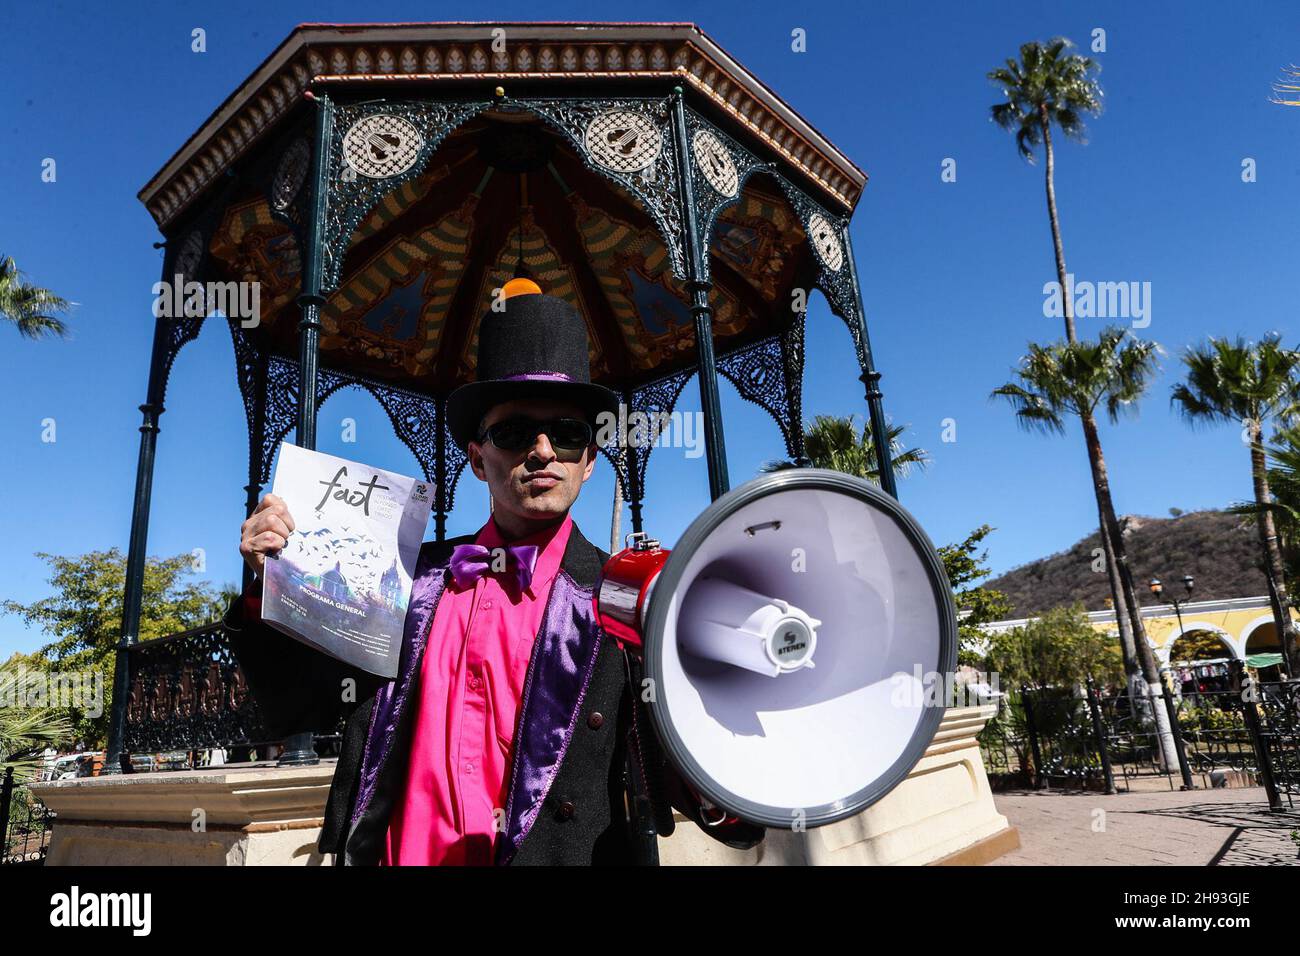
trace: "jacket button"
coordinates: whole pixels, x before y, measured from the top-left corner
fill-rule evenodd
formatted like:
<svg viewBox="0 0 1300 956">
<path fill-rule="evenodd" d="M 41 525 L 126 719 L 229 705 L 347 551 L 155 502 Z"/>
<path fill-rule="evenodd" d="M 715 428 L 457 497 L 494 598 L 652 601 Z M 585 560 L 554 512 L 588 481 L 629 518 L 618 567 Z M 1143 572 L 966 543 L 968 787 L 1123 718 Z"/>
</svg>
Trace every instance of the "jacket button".
<svg viewBox="0 0 1300 956">
<path fill-rule="evenodd" d="M 557 815 L 562 820 L 569 820 L 574 816 L 575 810 L 574 804 L 570 801 L 564 801 L 559 804 Z"/>
<path fill-rule="evenodd" d="M 600 712 L 594 711 L 589 715 L 588 722 L 588 726 L 594 730 L 598 729 L 603 725 L 604 719 L 603 715 Z"/>
</svg>

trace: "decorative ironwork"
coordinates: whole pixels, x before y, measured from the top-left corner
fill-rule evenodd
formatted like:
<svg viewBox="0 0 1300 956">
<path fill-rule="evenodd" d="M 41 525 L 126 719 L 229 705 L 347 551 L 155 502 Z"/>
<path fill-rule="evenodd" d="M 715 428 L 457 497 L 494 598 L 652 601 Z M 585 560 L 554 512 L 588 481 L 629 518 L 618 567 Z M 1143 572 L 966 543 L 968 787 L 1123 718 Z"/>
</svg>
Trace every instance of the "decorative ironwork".
<svg viewBox="0 0 1300 956">
<path fill-rule="evenodd" d="M 232 184 L 215 197 L 202 216 L 181 238 L 170 237 L 165 248 L 162 281 L 166 287 L 161 296 L 168 297 L 167 312 L 160 301 L 154 312 L 160 327 L 154 334 L 163 336 L 160 373 L 157 394 L 149 396 L 149 400 L 156 403 L 160 413 L 173 365 L 182 348 L 199 336 L 206 314 L 203 310 L 197 315 L 176 314 L 175 304 L 178 297 L 183 303 L 188 301 L 185 291 L 186 284 L 206 281 L 211 265 L 208 249 L 209 242 L 232 191 Z M 175 282 L 180 284 L 174 295 L 169 292 Z"/>
<path fill-rule="evenodd" d="M 238 373 L 250 433 L 250 455 L 256 463 L 256 475 L 261 486 L 269 481 L 275 450 L 297 427 L 299 375 L 297 362 L 280 356 L 270 356 L 263 380 L 259 375 L 257 351 L 236 324 L 232 323 Z M 384 410 L 397 436 L 415 457 L 426 480 L 437 483 L 439 445 L 437 424 L 439 400 L 327 368 L 318 369 L 318 408 L 332 395 L 346 387 L 360 388 L 371 394 Z M 447 431 L 444 470 L 446 477 L 443 510 L 450 511 L 454 503 L 455 486 L 468 462 L 466 454 L 452 442 Z M 257 418 L 259 399 L 256 389 L 259 380 L 264 381 L 264 390 L 260 398 L 262 415 L 261 442 L 257 441 Z"/>
<path fill-rule="evenodd" d="M 852 268 L 843 268 L 846 262 L 848 218 L 834 216 L 814 202 L 779 173 L 772 174 L 807 230 L 810 242 L 816 253 L 817 272 L 813 285 L 823 292 L 833 313 L 840 317 L 848 329 L 853 340 L 860 367 L 865 373 L 868 367 L 866 346 L 861 333 Z M 818 248 L 816 235 L 822 235 L 821 243 L 826 249 Z M 839 261 L 839 267 L 832 269 L 829 263 Z M 837 258 L 834 251 L 837 247 L 840 251 Z M 830 237 L 835 239 L 833 246 L 829 241 Z"/>
<path fill-rule="evenodd" d="M 418 129 L 402 117 L 387 113 L 375 113 L 358 120 L 346 133 L 343 140 L 343 159 L 347 167 L 357 174 L 375 179 L 387 179 L 407 171 L 416 162 L 423 144 L 423 139 Z"/>
<path fill-rule="evenodd" d="M 688 107 L 685 111 L 688 135 L 691 142 L 691 157 L 695 174 L 691 177 L 694 188 L 693 200 L 700 248 L 708 250 L 717 218 L 723 209 L 740 200 L 743 184 L 753 172 L 771 169 L 770 164 L 763 162 L 729 136 Z M 711 278 L 711 258 L 705 255 L 701 264 L 705 281 Z"/>
<path fill-rule="evenodd" d="M 802 370 L 802 320 L 793 324 L 799 328 L 797 348 L 793 348 L 794 340 L 783 343 L 784 336 L 773 336 L 717 358 L 717 370 L 734 384 L 742 398 L 764 409 L 774 420 L 781 431 L 788 454 L 793 458 L 801 458 L 802 424 L 798 417 L 797 398 Z"/>
<path fill-rule="evenodd" d="M 696 165 L 701 171 L 706 181 L 717 193 L 725 198 L 735 198 L 739 193 L 739 178 L 736 165 L 729 152 L 714 133 L 702 129 L 695 132 L 692 138 L 692 156 Z"/>
<path fill-rule="evenodd" d="M 311 153 L 310 144 L 305 136 L 297 136 L 281 156 L 275 172 L 270 193 L 271 206 L 274 211 L 283 212 L 289 208 L 301 191 L 310 167 Z"/>
<path fill-rule="evenodd" d="M 129 696 L 127 701 L 124 749 L 130 753 L 269 742 L 259 710 L 231 648 L 224 627 L 219 623 L 164 638 L 133 645 L 129 652 Z"/>
<path fill-rule="evenodd" d="M 624 404 L 625 420 L 620 422 L 620 435 L 616 435 L 600 449 L 613 466 L 625 499 L 638 507 L 644 495 L 645 477 L 651 451 L 670 422 L 673 409 L 685 384 L 694 373 L 694 369 L 688 368 L 644 385 L 626 397 Z M 621 436 L 629 440 L 622 441 Z"/>
<path fill-rule="evenodd" d="M 182 275 L 187 282 L 197 275 L 205 253 L 205 242 L 203 233 L 198 229 L 191 229 L 181 241 L 172 262 L 172 269 L 175 274 Z"/>
<path fill-rule="evenodd" d="M 839 238 L 837 228 L 820 213 L 814 213 L 807 222 L 807 230 L 812 246 L 826 267 L 833 273 L 838 272 L 844 265 L 844 248 Z"/>
<path fill-rule="evenodd" d="M 1013 772 L 1035 787 L 1052 786 L 1054 781 L 1066 781 L 1066 786 L 1091 786 L 1101 782 L 1107 762 L 1113 769 L 1114 781 L 1119 790 L 1131 790 L 1134 778 L 1162 778 L 1171 790 L 1182 783 L 1177 763 L 1163 764 L 1153 706 L 1160 706 L 1158 698 L 1132 697 L 1123 691 L 1096 696 L 1096 720 L 1091 719 L 1087 697 L 1075 689 L 1049 688 L 1017 692 L 1003 701 L 1000 711 L 980 735 L 981 747 L 989 772 Z M 1300 683 L 1256 683 L 1253 690 L 1201 691 L 1178 698 L 1173 704 L 1191 773 L 1200 777 L 1201 786 L 1213 786 L 1221 774 L 1238 773 L 1263 783 L 1272 804 L 1300 795 Z"/>
<path fill-rule="evenodd" d="M 662 151 L 663 137 L 651 119 L 638 110 L 612 109 L 599 114 L 587 125 L 582 142 L 594 162 L 612 172 L 627 174 L 651 170 Z"/>
<path fill-rule="evenodd" d="M 238 322 L 229 321 L 236 364 L 236 378 L 245 412 L 248 428 L 250 509 L 256 492 L 266 481 L 266 452 L 265 434 L 266 364 L 264 356 L 253 343 L 247 332 Z"/>
<path fill-rule="evenodd" d="M 636 198 L 657 226 L 668 252 L 674 275 L 685 281 L 687 275 L 683 242 L 684 220 L 678 196 L 676 154 L 671 128 L 670 100 L 664 98 L 593 100 L 563 99 L 506 99 L 508 104 L 534 113 L 566 135 L 588 168 L 622 186 Z M 659 138 L 659 148 L 648 166 L 624 170 L 602 164 L 591 152 L 587 142 L 589 130 L 606 128 L 609 135 L 622 128 L 615 141 L 628 137 L 625 148 L 639 142 L 626 164 L 641 162 L 648 153 L 649 131 L 653 130 Z M 641 118 L 635 124 L 626 122 L 621 126 L 608 120 L 614 114 L 634 114 Z M 606 117 L 606 126 L 595 126 L 600 117 Z M 612 143 L 602 148 L 613 149 Z"/>
<path fill-rule="evenodd" d="M 40 801 L 33 796 L 25 785 L 15 783 L 13 766 L 8 766 L 0 778 L 0 865 L 42 865 L 46 856 L 55 815 Z"/>
<path fill-rule="evenodd" d="M 1279 793 L 1285 794 L 1294 806 L 1294 797 L 1300 797 L 1300 682 L 1293 681 L 1288 683 L 1258 685 L 1259 691 L 1256 703 L 1260 721 L 1260 737 L 1265 756 L 1270 765 L 1274 786 Z"/>
<path fill-rule="evenodd" d="M 433 153 L 451 131 L 492 104 L 482 101 L 463 103 L 429 102 L 406 102 L 383 104 L 340 105 L 335 108 L 335 134 L 331 141 L 327 167 L 328 197 L 322 256 L 322 291 L 333 291 L 339 284 L 344 256 L 356 227 L 383 197 L 423 171 Z"/>
<path fill-rule="evenodd" d="M 802 411 L 802 381 L 805 362 L 805 346 L 806 312 L 800 312 L 787 330 L 780 335 L 780 343 L 785 381 L 787 407 L 786 414 L 787 427 L 784 432 L 788 452 L 795 463 L 802 465 L 810 464 L 806 453 Z"/>
</svg>

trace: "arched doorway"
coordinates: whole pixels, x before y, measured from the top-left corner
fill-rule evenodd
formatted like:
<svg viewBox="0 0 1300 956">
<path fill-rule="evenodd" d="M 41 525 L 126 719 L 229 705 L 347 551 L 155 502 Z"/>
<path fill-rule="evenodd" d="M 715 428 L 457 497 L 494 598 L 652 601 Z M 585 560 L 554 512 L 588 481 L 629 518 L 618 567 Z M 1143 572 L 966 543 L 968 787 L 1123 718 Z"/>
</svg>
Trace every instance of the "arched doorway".
<svg viewBox="0 0 1300 956">
<path fill-rule="evenodd" d="M 1272 682 L 1285 680 L 1282 647 L 1277 631 L 1275 622 L 1271 618 L 1262 621 L 1254 622 L 1244 641 L 1246 664 L 1255 669 L 1261 682 Z"/>
<path fill-rule="evenodd" d="M 1226 636 L 1217 630 L 1194 625 L 1176 637 L 1170 647 L 1169 659 L 1171 672 L 1181 696 L 1199 699 L 1201 695 L 1219 693 L 1229 690 L 1231 676 L 1229 663 L 1235 656 Z"/>
</svg>

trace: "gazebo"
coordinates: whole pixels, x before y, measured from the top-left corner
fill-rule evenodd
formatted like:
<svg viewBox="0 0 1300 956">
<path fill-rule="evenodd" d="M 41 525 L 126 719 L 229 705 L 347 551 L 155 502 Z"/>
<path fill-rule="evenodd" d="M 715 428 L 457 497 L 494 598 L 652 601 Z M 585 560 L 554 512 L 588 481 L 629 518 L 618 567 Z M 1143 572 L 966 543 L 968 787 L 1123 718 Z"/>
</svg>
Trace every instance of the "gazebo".
<svg viewBox="0 0 1300 956">
<path fill-rule="evenodd" d="M 314 448 L 317 406 L 338 389 L 358 386 L 374 395 L 436 489 L 434 528 L 441 539 L 466 457 L 451 441 L 444 421 L 447 394 L 473 377 L 477 322 L 507 279 L 522 274 L 575 305 L 587 320 L 593 379 L 619 392 L 629 413 L 668 413 L 692 374 L 700 386 L 709 484 L 714 499 L 729 488 L 718 394 L 719 373 L 776 420 L 791 459 L 803 464 L 801 394 L 807 301 L 815 288 L 844 323 L 858 359 L 884 490 L 895 494 L 884 418 L 848 228 L 867 175 L 695 25 L 627 23 L 433 23 L 299 26 L 221 105 L 138 193 L 164 236 L 163 282 L 181 308 L 157 309 L 141 436 L 107 767 L 115 771 L 122 750 L 161 745 L 199 747 L 255 739 L 256 714 L 218 626 L 137 647 L 154 456 L 170 370 L 180 350 L 214 317 L 229 324 L 249 435 L 247 506 L 251 512 L 269 478 L 274 450 L 283 438 Z M 644 480 L 656 434 L 604 447 L 638 532 L 642 528 Z M 310 739 L 287 748 L 307 760 Z"/>
</svg>

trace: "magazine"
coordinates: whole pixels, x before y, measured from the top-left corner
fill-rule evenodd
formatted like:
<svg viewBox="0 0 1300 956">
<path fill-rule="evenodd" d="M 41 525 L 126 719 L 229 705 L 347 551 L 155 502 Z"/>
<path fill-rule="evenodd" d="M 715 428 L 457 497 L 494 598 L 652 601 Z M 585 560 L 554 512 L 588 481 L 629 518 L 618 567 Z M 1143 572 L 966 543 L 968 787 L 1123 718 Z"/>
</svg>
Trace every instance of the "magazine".
<svg viewBox="0 0 1300 956">
<path fill-rule="evenodd" d="M 263 577 L 262 620 L 284 633 L 342 661 L 382 677 L 395 678 L 416 562 L 428 521 L 432 495 L 431 483 L 282 443 L 271 492 L 285 501 L 296 526 L 282 552 L 266 561 Z"/>
</svg>

